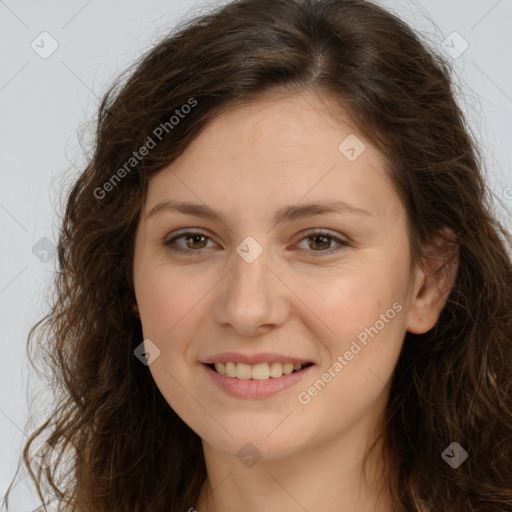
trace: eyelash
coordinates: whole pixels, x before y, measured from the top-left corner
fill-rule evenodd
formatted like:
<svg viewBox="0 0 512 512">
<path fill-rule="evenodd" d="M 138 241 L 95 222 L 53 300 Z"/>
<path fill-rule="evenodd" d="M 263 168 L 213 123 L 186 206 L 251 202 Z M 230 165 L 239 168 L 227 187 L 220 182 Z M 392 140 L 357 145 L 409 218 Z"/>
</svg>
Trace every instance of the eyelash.
<svg viewBox="0 0 512 512">
<path fill-rule="evenodd" d="M 305 250 L 312 253 L 307 257 L 323 257 L 327 255 L 331 255 L 346 247 L 351 247 L 350 243 L 334 236 L 328 232 L 323 230 L 314 230 L 299 240 L 299 243 L 310 238 L 321 236 L 323 236 L 334 241 L 339 244 L 338 246 L 333 249 L 313 251 Z M 177 240 L 184 237 L 192 235 L 193 236 L 197 235 L 205 237 L 208 241 L 212 239 L 204 233 L 199 231 L 187 231 L 177 235 L 170 239 L 163 242 L 163 245 L 175 252 L 186 253 L 199 252 L 207 248 L 197 249 L 198 250 L 172 247 L 172 244 Z"/>
</svg>

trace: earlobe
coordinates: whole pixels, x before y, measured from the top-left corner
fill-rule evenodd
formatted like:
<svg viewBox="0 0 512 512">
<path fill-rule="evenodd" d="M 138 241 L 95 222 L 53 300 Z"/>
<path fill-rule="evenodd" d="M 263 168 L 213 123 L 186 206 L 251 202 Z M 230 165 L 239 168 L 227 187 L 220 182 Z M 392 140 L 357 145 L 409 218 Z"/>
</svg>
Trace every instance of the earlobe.
<svg viewBox="0 0 512 512">
<path fill-rule="evenodd" d="M 132 311 L 135 316 L 140 319 L 140 315 L 139 310 L 137 304 L 133 304 L 132 307 Z"/>
<path fill-rule="evenodd" d="M 415 285 L 411 295 L 406 328 L 411 333 L 422 334 L 430 330 L 436 323 L 455 282 L 458 266 L 458 248 L 455 235 L 450 229 L 446 228 L 442 231 L 444 238 L 438 235 L 433 242 L 423 247 L 421 262 L 416 271 Z"/>
</svg>

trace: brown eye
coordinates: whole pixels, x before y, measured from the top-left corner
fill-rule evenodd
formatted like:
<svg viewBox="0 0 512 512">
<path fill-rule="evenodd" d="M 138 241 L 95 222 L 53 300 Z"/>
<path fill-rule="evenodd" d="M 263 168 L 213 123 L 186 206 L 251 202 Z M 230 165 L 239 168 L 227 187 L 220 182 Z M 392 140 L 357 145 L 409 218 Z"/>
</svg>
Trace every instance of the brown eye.
<svg viewBox="0 0 512 512">
<path fill-rule="evenodd" d="M 307 238 L 312 241 L 309 245 L 311 249 L 329 249 L 331 243 L 332 237 L 331 237 L 324 235 L 314 235 Z"/>
<path fill-rule="evenodd" d="M 194 249 L 203 248 L 205 247 L 205 241 L 207 237 L 197 234 L 192 234 L 185 236 L 185 242 L 188 248 Z"/>
<path fill-rule="evenodd" d="M 333 253 L 350 246 L 350 243 L 346 241 L 334 236 L 328 232 L 322 231 L 315 231 L 302 238 L 298 246 L 302 243 L 307 240 L 307 247 L 298 247 L 305 250 L 309 253 L 308 256 L 317 257 L 332 255 Z M 336 247 L 332 248 L 333 243 L 338 245 Z"/>
<path fill-rule="evenodd" d="M 180 252 L 198 252 L 202 249 L 208 248 L 207 244 L 210 239 L 208 236 L 200 232 L 184 232 L 164 242 L 164 245 L 169 247 L 171 249 Z M 176 242 L 180 240 L 180 243 Z"/>
</svg>

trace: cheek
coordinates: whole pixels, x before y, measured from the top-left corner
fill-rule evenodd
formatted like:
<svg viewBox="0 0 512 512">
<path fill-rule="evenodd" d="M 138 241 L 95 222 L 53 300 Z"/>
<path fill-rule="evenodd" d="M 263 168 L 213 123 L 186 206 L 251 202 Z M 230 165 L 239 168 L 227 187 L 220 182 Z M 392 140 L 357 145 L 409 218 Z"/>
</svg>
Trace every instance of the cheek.
<svg viewBox="0 0 512 512">
<path fill-rule="evenodd" d="M 144 335 L 150 338 L 152 336 L 164 343 L 169 337 L 173 337 L 175 329 L 182 330 L 188 317 L 193 318 L 200 308 L 200 303 L 211 286 L 207 274 L 201 276 L 178 269 L 159 265 L 148 271 L 141 272 L 136 283 L 136 293 Z"/>
<path fill-rule="evenodd" d="M 347 341 L 356 336 L 359 332 L 372 325 L 391 308 L 389 315 L 393 317 L 395 312 L 392 308 L 394 302 L 402 303 L 404 296 L 405 283 L 400 281 L 399 276 L 394 276 L 389 269 L 385 269 L 381 266 L 368 264 L 359 269 L 347 267 L 327 274 L 306 276 L 302 274 L 288 277 L 290 288 L 294 290 L 297 296 L 312 313 L 310 316 L 317 325 L 315 332 L 319 334 L 323 332 L 323 338 L 330 341 L 330 345 L 338 350 L 344 347 Z"/>
<path fill-rule="evenodd" d="M 191 375 L 188 357 L 189 344 L 200 326 L 200 319 L 209 313 L 204 296 L 216 281 L 205 275 L 192 274 L 168 267 L 155 265 L 152 270 L 141 272 L 136 283 L 136 291 L 144 337 L 149 339 L 157 345 L 160 351 L 159 356 L 148 368 L 157 386 L 166 400 L 176 413 L 190 424 L 194 425 L 204 423 L 204 412 L 199 403 L 190 398 L 197 395 Z"/>
<path fill-rule="evenodd" d="M 405 331 L 405 290 L 408 282 L 396 270 L 400 267 L 396 259 L 390 259 L 386 265 L 368 263 L 364 269 L 346 268 L 339 272 L 332 272 L 329 279 L 306 279 L 302 276 L 296 278 L 294 289 L 314 315 L 310 315 L 312 322 L 308 327 L 317 336 L 323 350 L 321 373 L 326 373 L 325 378 L 329 391 L 325 396 L 332 394 L 332 398 L 357 409 L 379 394 L 394 370 L 401 348 Z M 324 390 L 321 384 L 317 388 Z M 313 395 L 318 391 L 312 390 Z"/>
<path fill-rule="evenodd" d="M 405 329 L 404 310 L 399 287 L 391 287 L 388 279 L 379 279 L 379 273 L 370 275 L 358 273 L 342 279 L 330 281 L 323 287 L 323 291 L 308 296 L 310 306 L 318 316 L 316 332 L 323 351 L 322 364 L 315 376 L 303 383 L 295 398 L 312 429 L 317 429 L 327 436 L 334 435 L 371 411 L 379 409 L 388 389 L 387 385 L 395 369 L 403 341 Z M 326 324 L 328 330 L 319 324 Z"/>
</svg>

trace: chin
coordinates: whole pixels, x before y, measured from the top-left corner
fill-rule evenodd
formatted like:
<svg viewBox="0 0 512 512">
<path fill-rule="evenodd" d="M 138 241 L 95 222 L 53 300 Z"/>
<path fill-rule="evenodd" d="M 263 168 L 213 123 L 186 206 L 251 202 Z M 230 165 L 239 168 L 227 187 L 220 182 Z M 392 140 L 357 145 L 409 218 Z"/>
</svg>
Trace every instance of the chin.
<svg viewBox="0 0 512 512">
<path fill-rule="evenodd" d="M 233 430 L 233 437 L 225 436 L 221 439 L 207 436 L 201 436 L 203 441 L 213 446 L 218 450 L 235 457 L 243 459 L 247 457 L 256 460 L 274 460 L 283 459 L 295 454 L 305 449 L 304 445 L 305 441 L 298 436 L 284 431 L 278 432 L 271 429 L 262 429 L 246 428 L 243 435 L 239 434 L 240 430 Z M 280 423 L 276 422 L 273 429 Z"/>
</svg>

